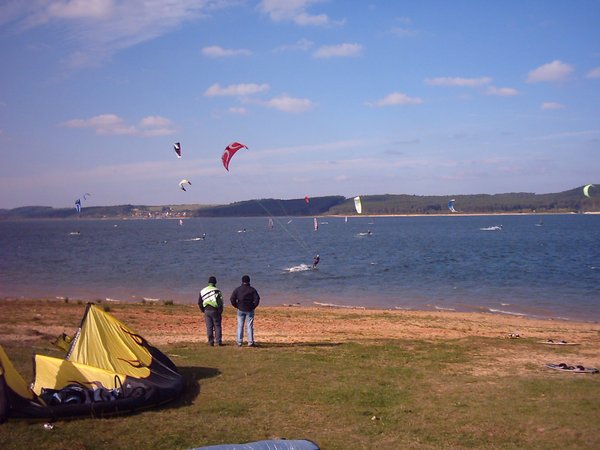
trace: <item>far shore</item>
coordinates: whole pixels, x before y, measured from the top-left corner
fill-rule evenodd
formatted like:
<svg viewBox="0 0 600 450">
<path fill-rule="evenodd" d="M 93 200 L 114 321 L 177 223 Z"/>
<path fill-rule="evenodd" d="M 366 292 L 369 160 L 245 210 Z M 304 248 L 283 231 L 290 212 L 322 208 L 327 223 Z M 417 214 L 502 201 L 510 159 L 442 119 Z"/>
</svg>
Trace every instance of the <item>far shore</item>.
<svg viewBox="0 0 600 450">
<path fill-rule="evenodd" d="M 505 212 L 473 213 L 460 212 L 454 213 L 416 214 L 372 214 L 364 213 L 359 215 L 355 213 L 347 214 L 321 214 L 292 216 L 276 215 L 273 217 L 314 218 L 312 217 L 329 218 L 382 218 L 405 217 L 496 217 L 519 216 L 547 216 L 570 215 L 599 215 L 600 211 L 588 211 L 579 213 L 570 211 L 558 212 Z M 123 216 L 85 217 L 69 216 L 71 217 L 36 217 L 0 218 L 0 220 L 13 220 L 17 221 L 28 220 L 85 220 L 153 220 L 208 219 L 261 218 L 271 217 L 267 215 L 255 216 L 177 216 L 168 217 L 145 217 Z"/>
</svg>

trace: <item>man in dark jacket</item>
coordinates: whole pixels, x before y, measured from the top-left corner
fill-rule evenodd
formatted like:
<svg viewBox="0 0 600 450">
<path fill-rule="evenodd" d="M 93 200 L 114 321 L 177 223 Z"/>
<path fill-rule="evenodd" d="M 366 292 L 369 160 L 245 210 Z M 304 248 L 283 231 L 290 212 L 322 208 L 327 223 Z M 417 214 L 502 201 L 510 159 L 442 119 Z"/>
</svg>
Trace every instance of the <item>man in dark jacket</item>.
<svg viewBox="0 0 600 450">
<path fill-rule="evenodd" d="M 236 339 L 237 345 L 241 347 L 243 343 L 243 339 L 244 323 L 246 322 L 248 345 L 250 347 L 255 347 L 253 326 L 254 316 L 254 311 L 259 304 L 260 296 L 254 287 L 250 286 L 250 278 L 247 274 L 242 277 L 242 285 L 236 288 L 233 292 L 230 298 L 230 302 L 237 310 L 237 335 Z"/>
<path fill-rule="evenodd" d="M 210 276 L 208 280 L 208 286 L 207 286 L 201 290 L 198 300 L 198 304 L 205 316 L 205 320 L 208 340 L 209 345 L 214 346 L 215 340 L 220 347 L 222 344 L 222 329 L 221 325 L 222 321 L 223 303 L 223 297 L 221 292 L 216 286 L 217 281 L 215 276 Z"/>
</svg>

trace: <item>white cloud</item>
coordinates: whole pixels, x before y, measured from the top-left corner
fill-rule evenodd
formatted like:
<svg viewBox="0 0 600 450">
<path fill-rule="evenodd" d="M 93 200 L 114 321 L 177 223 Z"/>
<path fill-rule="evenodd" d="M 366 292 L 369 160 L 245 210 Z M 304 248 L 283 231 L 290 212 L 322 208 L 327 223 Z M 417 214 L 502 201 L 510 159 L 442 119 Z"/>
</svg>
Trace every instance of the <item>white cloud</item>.
<svg viewBox="0 0 600 450">
<path fill-rule="evenodd" d="M 390 32 L 394 35 L 400 37 L 411 37 L 415 36 L 419 33 L 418 32 L 412 29 L 407 28 L 403 27 L 397 27 L 397 26 L 392 28 Z"/>
<path fill-rule="evenodd" d="M 568 138 L 577 138 L 582 137 L 595 136 L 600 135 L 600 129 L 595 129 L 589 130 L 566 132 L 550 135 L 542 136 L 530 138 L 529 140 L 536 141 L 550 140 Z"/>
<path fill-rule="evenodd" d="M 214 84 L 205 91 L 204 95 L 208 97 L 221 96 L 246 96 L 262 92 L 266 92 L 270 88 L 268 84 L 259 84 L 248 83 L 244 84 L 230 85 L 226 87 L 222 87 L 218 84 Z"/>
<path fill-rule="evenodd" d="M 381 99 L 372 103 L 366 103 L 370 106 L 374 106 L 378 107 L 398 105 L 414 105 L 423 103 L 422 99 L 418 97 L 411 97 L 405 94 L 398 92 L 394 92 Z"/>
<path fill-rule="evenodd" d="M 506 87 L 502 88 L 499 88 L 495 86 L 489 86 L 486 92 L 490 95 L 507 96 L 513 96 L 518 95 L 518 90 L 514 88 L 510 88 Z"/>
<path fill-rule="evenodd" d="M 97 134 L 104 135 L 123 135 L 154 136 L 161 136 L 173 134 L 175 130 L 172 123 L 169 119 L 159 116 L 147 116 L 141 120 L 138 127 L 127 124 L 123 118 L 114 114 L 102 114 L 86 119 L 72 119 L 62 123 L 61 125 L 70 128 L 82 128 L 93 129 Z"/>
<path fill-rule="evenodd" d="M 353 57 L 360 56 L 363 50 L 363 46 L 359 44 L 343 43 L 345 44 L 322 46 L 314 52 L 313 56 L 316 58 L 322 58 L 345 57 Z"/>
<path fill-rule="evenodd" d="M 293 22 L 301 26 L 324 26 L 332 23 L 329 17 L 325 14 L 312 15 L 307 12 L 307 8 L 313 4 L 320 3 L 321 0 L 262 0 L 257 7 L 262 13 L 269 16 L 272 21 L 277 22 Z"/>
<path fill-rule="evenodd" d="M 169 119 L 159 116 L 149 116 L 144 118 L 140 121 L 139 126 L 141 129 L 136 133 L 143 136 L 162 136 L 174 134 L 176 131 L 172 123 Z"/>
<path fill-rule="evenodd" d="M 149 116 L 144 118 L 140 122 L 140 126 L 144 128 L 160 127 L 171 126 L 171 122 L 169 119 L 159 116 Z"/>
<path fill-rule="evenodd" d="M 570 65 L 557 60 L 550 62 L 541 66 L 529 72 L 527 79 L 527 82 L 531 83 L 544 82 L 558 82 L 566 80 L 574 68 Z"/>
<path fill-rule="evenodd" d="M 600 78 L 600 67 L 598 67 L 593 69 L 586 74 L 586 78 Z"/>
<path fill-rule="evenodd" d="M 188 0 L 166 1 L 129 0 L 125 1 L 109 0 L 33 0 L 31 1 L 16 1 L 0 5 L 0 24 L 5 24 L 20 32 L 43 26 L 53 26 L 57 33 L 62 33 L 68 39 L 74 55 L 64 60 L 76 66 L 98 65 L 110 58 L 116 52 L 159 37 L 179 27 L 184 23 L 200 20 L 216 9 L 225 8 L 236 0 Z"/>
<path fill-rule="evenodd" d="M 61 125 L 71 128 L 89 128 L 94 129 L 97 134 L 113 134 L 117 135 L 130 134 L 135 134 L 136 131 L 134 127 L 125 124 L 125 121 L 119 116 L 112 114 L 105 114 L 96 116 L 89 119 L 73 119 L 65 122 Z"/>
<path fill-rule="evenodd" d="M 488 77 L 473 78 L 451 77 L 438 77 L 436 78 L 429 78 L 425 79 L 425 83 L 429 85 L 436 86 L 466 87 L 478 87 L 482 86 L 487 85 L 492 82 L 492 78 Z"/>
<path fill-rule="evenodd" d="M 227 110 L 231 113 L 234 114 L 244 115 L 248 113 L 247 112 L 246 108 L 242 107 L 231 107 Z"/>
<path fill-rule="evenodd" d="M 116 3 L 112 0 L 71 0 L 66 2 L 60 1 L 49 2 L 46 12 L 48 19 L 57 18 L 73 19 L 84 18 L 105 18 L 110 16 L 114 9 Z"/>
<path fill-rule="evenodd" d="M 556 102 L 543 102 L 540 108 L 543 110 L 556 110 L 561 109 L 565 107 L 564 105 Z"/>
<path fill-rule="evenodd" d="M 290 51 L 307 51 L 314 46 L 314 42 L 311 41 L 305 38 L 301 38 L 296 43 L 288 45 L 283 45 L 273 50 L 277 52 Z"/>
<path fill-rule="evenodd" d="M 304 112 L 312 108 L 316 105 L 308 99 L 302 99 L 290 97 L 284 94 L 284 95 L 274 98 L 266 102 L 265 105 L 271 108 L 286 112 L 294 112 L 292 113 Z"/>
<path fill-rule="evenodd" d="M 249 56 L 253 53 L 249 50 L 245 49 L 226 49 L 219 46 L 210 46 L 202 48 L 202 54 L 209 57 L 218 58 L 226 57 L 245 56 Z"/>
</svg>

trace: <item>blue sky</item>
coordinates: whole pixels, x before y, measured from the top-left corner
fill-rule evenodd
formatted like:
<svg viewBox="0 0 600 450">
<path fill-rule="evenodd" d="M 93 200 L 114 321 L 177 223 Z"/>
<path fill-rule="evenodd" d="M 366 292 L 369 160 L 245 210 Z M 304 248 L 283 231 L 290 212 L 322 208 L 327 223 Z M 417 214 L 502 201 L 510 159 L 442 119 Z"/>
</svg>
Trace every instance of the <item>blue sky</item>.
<svg viewBox="0 0 600 450">
<path fill-rule="evenodd" d="M 442 195 L 515 192 L 556 192 L 600 181 L 600 1 L 502 1 L 202 0 L 155 1 L 83 0 L 1 1 L 0 6 L 0 157 L 0 208 L 30 205 L 69 206 L 85 192 L 93 194 L 83 206 L 125 204 L 218 204 L 257 198 L 301 198 L 305 196 L 391 194 Z M 227 173 L 219 159 L 226 146 L 235 140 L 249 146 L 236 154 Z M 177 185 L 183 177 L 193 183 L 185 193 Z M 172 143 L 181 142 L 183 158 L 177 159 Z"/>
</svg>

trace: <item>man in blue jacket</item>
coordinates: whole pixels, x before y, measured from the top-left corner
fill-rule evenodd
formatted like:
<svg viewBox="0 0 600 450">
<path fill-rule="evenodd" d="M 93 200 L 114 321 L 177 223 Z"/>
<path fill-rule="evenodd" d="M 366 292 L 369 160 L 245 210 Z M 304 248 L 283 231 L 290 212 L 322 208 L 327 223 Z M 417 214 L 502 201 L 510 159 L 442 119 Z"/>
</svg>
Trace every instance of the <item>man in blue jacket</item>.
<svg viewBox="0 0 600 450">
<path fill-rule="evenodd" d="M 244 323 L 246 322 L 248 345 L 250 347 L 255 347 L 253 326 L 254 318 L 254 311 L 259 304 L 260 297 L 256 289 L 250 285 L 250 278 L 247 274 L 242 277 L 242 284 L 234 290 L 230 298 L 230 302 L 237 310 L 237 334 L 236 339 L 237 345 L 241 347 L 243 344 L 243 339 Z"/>
</svg>

